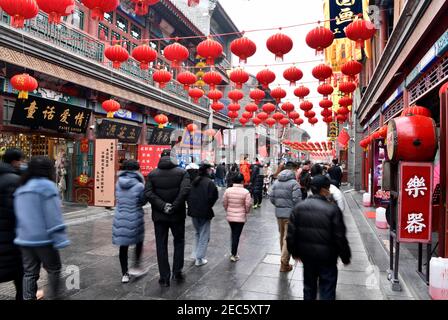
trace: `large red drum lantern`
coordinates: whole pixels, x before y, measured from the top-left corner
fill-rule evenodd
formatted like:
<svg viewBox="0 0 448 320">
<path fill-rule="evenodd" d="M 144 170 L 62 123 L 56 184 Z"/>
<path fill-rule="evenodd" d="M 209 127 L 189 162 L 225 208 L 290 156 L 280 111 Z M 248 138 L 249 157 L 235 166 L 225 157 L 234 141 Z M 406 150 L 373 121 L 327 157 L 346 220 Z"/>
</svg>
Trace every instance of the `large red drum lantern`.
<svg viewBox="0 0 448 320">
<path fill-rule="evenodd" d="M 413 161 L 418 162 L 433 161 L 435 157 L 438 148 L 436 128 L 436 124 L 432 118 L 418 115 L 415 116 L 399 117 L 389 121 L 387 135 L 387 151 L 389 159 L 393 161 Z"/>
<path fill-rule="evenodd" d="M 408 116 L 419 115 L 424 116 L 431 117 L 431 112 L 428 108 L 420 106 L 410 106 L 412 107 L 408 107 L 404 108 L 402 113 L 401 116 Z"/>
</svg>

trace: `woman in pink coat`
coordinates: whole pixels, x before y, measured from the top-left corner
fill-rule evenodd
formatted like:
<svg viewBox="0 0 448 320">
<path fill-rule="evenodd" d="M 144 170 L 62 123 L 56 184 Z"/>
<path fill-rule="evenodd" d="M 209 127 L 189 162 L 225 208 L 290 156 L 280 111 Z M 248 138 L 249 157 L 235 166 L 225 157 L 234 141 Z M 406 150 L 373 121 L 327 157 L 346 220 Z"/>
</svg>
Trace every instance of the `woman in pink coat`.
<svg viewBox="0 0 448 320">
<path fill-rule="evenodd" d="M 227 213 L 227 219 L 231 228 L 232 240 L 230 261 L 235 262 L 239 260 L 238 249 L 239 240 L 245 223 L 247 219 L 246 216 L 250 211 L 252 204 L 252 199 L 249 191 L 245 189 L 243 184 L 244 178 L 243 174 L 238 174 L 233 180 L 233 187 L 227 189 L 224 195 L 223 201 L 223 205 Z"/>
</svg>

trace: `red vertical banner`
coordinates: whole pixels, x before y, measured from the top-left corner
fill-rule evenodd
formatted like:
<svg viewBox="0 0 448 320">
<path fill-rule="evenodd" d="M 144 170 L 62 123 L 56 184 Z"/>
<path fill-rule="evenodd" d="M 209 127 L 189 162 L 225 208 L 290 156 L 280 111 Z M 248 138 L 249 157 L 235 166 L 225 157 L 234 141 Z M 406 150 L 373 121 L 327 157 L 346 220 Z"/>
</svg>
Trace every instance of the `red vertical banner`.
<svg viewBox="0 0 448 320">
<path fill-rule="evenodd" d="M 162 151 L 170 148 L 170 146 L 152 145 L 139 145 L 138 152 L 138 160 L 140 167 L 141 173 L 146 177 L 153 169 L 157 168 L 157 167 Z"/>
<path fill-rule="evenodd" d="M 400 242 L 425 243 L 431 242 L 432 218 L 432 203 L 433 181 L 433 163 L 409 162 L 400 162 L 399 167 L 399 180 L 400 184 L 399 191 L 398 216 L 398 238 Z"/>
</svg>

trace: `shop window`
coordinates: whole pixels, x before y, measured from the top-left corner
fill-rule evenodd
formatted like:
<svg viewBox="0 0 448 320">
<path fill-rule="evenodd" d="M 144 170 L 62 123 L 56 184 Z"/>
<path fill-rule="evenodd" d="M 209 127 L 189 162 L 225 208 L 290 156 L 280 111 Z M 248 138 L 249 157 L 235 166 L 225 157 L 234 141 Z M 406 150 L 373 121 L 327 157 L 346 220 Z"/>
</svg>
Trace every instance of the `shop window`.
<svg viewBox="0 0 448 320">
<path fill-rule="evenodd" d="M 131 28 L 131 36 L 135 39 L 140 40 L 142 37 L 142 32 L 140 28 L 135 25 L 132 25 Z"/>
<path fill-rule="evenodd" d="M 113 12 L 108 12 L 110 13 L 104 13 L 104 20 L 112 24 L 113 22 Z"/>
<path fill-rule="evenodd" d="M 129 29 L 128 30 L 128 25 L 129 23 L 127 19 L 120 15 L 117 15 L 116 22 L 116 26 L 121 30 L 127 33 Z"/>
<path fill-rule="evenodd" d="M 6 99 L 4 99 L 3 102 L 3 125 L 10 125 L 13 112 L 15 103 L 14 100 Z"/>
<path fill-rule="evenodd" d="M 104 24 L 100 23 L 99 22 L 98 29 L 98 38 L 102 39 L 101 38 L 101 30 L 103 30 L 105 38 L 105 40 L 109 39 L 109 28 L 107 28 Z"/>
<path fill-rule="evenodd" d="M 74 14 L 71 15 L 66 17 L 63 17 L 64 22 L 77 28 L 81 30 L 85 29 L 84 28 L 84 22 L 85 16 L 84 12 L 76 8 Z"/>
</svg>

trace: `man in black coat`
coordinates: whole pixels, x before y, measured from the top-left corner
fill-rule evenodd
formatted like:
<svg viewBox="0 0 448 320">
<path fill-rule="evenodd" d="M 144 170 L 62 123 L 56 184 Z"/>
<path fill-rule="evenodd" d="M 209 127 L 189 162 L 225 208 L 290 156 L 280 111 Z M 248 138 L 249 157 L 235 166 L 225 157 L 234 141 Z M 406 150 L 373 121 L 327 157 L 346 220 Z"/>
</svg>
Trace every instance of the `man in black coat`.
<svg viewBox="0 0 448 320">
<path fill-rule="evenodd" d="M 222 163 L 217 166 L 215 175 L 217 187 L 225 187 L 226 168 L 226 167 L 225 163 Z"/>
<path fill-rule="evenodd" d="M 304 270 L 304 300 L 315 300 L 317 296 L 317 284 L 319 281 L 319 291 L 321 300 L 335 300 L 336 296 L 336 288 L 338 272 L 337 265 L 337 261 L 339 256 L 345 265 L 350 264 L 351 252 L 346 236 L 346 228 L 343 220 L 343 216 L 338 206 L 328 201 L 329 194 L 330 180 L 324 176 L 316 176 L 311 183 L 311 188 L 313 195 L 301 202 L 293 209 L 288 226 L 287 245 L 288 250 L 295 259 L 299 259 L 303 262 Z"/>
<path fill-rule="evenodd" d="M 5 152 L 4 158 L 4 162 L 0 162 L 0 282 L 14 281 L 16 289 L 16 300 L 22 300 L 23 296 L 22 285 L 23 271 L 21 255 L 19 248 L 14 245 L 16 220 L 15 217 L 13 203 L 13 195 L 16 189 L 19 185 L 20 177 L 20 166 L 23 159 L 23 153 L 17 149 L 10 149 Z"/>
<path fill-rule="evenodd" d="M 329 167 L 328 173 L 333 184 L 340 188 L 343 175 L 343 173 L 342 169 L 339 165 L 338 163 L 338 159 L 332 159 L 333 165 L 330 169 Z"/>
<path fill-rule="evenodd" d="M 256 209 L 261 207 L 261 205 L 263 197 L 263 189 L 264 183 L 263 166 L 258 162 L 253 165 L 252 169 L 251 180 L 251 184 L 250 186 L 254 203 L 253 208 Z"/>
<path fill-rule="evenodd" d="M 171 158 L 171 150 L 168 149 L 163 151 L 157 168 L 148 175 L 145 189 L 145 198 L 150 202 L 152 210 L 152 217 L 154 224 L 156 243 L 157 255 L 160 277 L 159 283 L 163 286 L 168 287 L 170 283 L 171 272 L 168 257 L 168 234 L 170 229 L 173 236 L 174 251 L 173 270 L 173 279 L 179 281 L 185 280 L 182 273 L 184 262 L 185 232 L 186 206 L 185 204 L 190 188 L 190 181 L 188 173 L 177 165 L 175 160 Z"/>
</svg>

